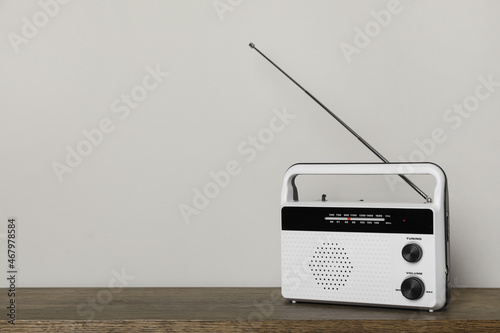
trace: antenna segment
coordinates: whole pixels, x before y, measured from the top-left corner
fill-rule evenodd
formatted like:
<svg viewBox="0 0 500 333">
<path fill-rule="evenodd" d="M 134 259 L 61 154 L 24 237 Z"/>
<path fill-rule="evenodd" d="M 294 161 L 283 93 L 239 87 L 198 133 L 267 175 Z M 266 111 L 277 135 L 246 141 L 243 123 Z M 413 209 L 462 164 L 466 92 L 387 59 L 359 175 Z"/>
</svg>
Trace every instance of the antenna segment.
<svg viewBox="0 0 500 333">
<path fill-rule="evenodd" d="M 334 118 L 345 128 L 352 134 L 360 141 L 372 152 L 381 160 L 385 163 L 391 163 L 373 147 L 342 120 L 314 96 L 310 93 L 298 83 L 290 76 L 272 61 L 258 49 L 256 48 L 255 44 L 251 43 L 250 42 L 249 46 L 256 51 L 295 84 L 318 104 Z M 399 174 L 400 177 L 430 204 L 432 202 L 432 198 L 430 197 L 418 187 L 409 179 L 403 174 Z"/>
</svg>

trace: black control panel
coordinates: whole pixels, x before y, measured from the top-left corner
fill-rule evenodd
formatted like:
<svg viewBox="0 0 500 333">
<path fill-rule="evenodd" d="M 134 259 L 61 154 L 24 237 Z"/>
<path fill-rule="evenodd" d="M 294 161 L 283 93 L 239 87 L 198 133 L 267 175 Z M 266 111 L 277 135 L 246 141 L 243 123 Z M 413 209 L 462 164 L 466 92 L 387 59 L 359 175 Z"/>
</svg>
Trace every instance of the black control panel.
<svg viewBox="0 0 500 333">
<path fill-rule="evenodd" d="M 315 231 L 357 232 L 380 233 L 433 234 L 433 210 L 424 208 L 420 209 L 413 208 L 411 209 L 395 208 L 353 208 L 331 207 L 305 207 L 289 206 L 282 208 L 282 230 Z"/>
</svg>

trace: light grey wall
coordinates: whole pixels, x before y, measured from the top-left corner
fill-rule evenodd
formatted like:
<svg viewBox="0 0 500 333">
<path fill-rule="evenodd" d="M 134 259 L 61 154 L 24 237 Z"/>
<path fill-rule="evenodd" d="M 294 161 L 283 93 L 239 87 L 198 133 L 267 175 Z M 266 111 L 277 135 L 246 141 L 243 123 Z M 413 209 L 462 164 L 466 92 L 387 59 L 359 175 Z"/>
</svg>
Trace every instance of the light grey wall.
<svg viewBox="0 0 500 333">
<path fill-rule="evenodd" d="M 369 151 L 247 45 L 253 42 L 392 161 L 425 159 L 440 164 L 448 174 L 451 194 L 452 279 L 455 286 L 500 287 L 498 260 L 500 225 L 496 219 L 499 194 L 500 46 L 500 1 L 270 1 L 260 0 L 180 1 L 7 1 L 0 2 L 1 67 L 0 84 L 0 151 L 2 158 L 0 177 L 0 210 L 3 221 L 14 215 L 18 221 L 19 285 L 27 287 L 91 286 L 276 286 L 280 285 L 279 202 L 283 174 L 290 164 L 301 162 L 353 162 L 378 160 Z M 5 223 L 0 228 L 0 266 L 6 270 Z M 202 199 L 195 193 L 206 190 L 212 198 Z M 405 186 L 399 182 L 395 189 L 405 191 Z M 67 152 L 80 150 L 79 157 Z"/>
</svg>

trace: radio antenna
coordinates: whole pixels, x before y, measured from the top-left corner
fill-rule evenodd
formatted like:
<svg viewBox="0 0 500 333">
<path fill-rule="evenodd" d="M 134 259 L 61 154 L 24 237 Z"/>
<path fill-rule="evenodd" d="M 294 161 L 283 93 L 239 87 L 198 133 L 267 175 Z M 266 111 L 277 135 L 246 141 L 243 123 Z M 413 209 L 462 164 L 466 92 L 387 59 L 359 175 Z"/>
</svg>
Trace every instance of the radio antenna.
<svg viewBox="0 0 500 333">
<path fill-rule="evenodd" d="M 360 141 L 372 152 L 380 159 L 385 163 L 391 163 L 374 148 L 351 128 L 335 114 L 316 98 L 298 83 L 290 76 L 272 61 L 258 49 L 256 47 L 254 43 L 250 43 L 249 46 L 256 51 L 289 79 L 294 83 L 310 97 L 326 111 L 351 133 Z M 429 203 L 433 202 L 431 197 L 430 197 L 418 187 L 409 179 L 403 174 L 399 174 L 400 177 L 419 194 Z"/>
</svg>

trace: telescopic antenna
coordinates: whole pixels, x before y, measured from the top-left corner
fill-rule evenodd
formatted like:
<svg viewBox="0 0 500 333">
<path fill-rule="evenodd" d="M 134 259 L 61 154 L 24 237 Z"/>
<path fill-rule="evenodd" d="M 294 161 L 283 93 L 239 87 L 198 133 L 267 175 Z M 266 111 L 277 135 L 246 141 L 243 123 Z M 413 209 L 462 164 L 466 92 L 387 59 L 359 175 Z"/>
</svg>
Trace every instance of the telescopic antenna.
<svg viewBox="0 0 500 333">
<path fill-rule="evenodd" d="M 250 43 L 249 47 L 255 50 L 275 67 L 302 90 L 318 104 L 334 118 L 351 133 L 360 141 L 372 152 L 380 159 L 385 163 L 391 163 L 367 142 L 343 121 L 322 103 L 315 97 L 305 89 L 284 71 L 272 61 L 258 49 L 255 47 L 254 43 Z M 419 194 L 429 203 L 433 202 L 431 197 L 430 197 L 418 187 L 409 179 L 403 174 L 399 174 L 400 177 Z"/>
</svg>

